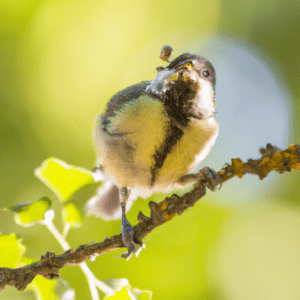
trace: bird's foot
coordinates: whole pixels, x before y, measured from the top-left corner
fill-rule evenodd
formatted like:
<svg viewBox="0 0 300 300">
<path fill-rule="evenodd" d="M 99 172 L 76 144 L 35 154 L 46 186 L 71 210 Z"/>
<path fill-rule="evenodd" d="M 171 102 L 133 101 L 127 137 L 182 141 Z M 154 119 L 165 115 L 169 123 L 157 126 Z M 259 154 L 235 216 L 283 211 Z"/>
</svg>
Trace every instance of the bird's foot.
<svg viewBox="0 0 300 300">
<path fill-rule="evenodd" d="M 121 257 L 126 258 L 126 261 L 130 259 L 133 253 L 135 253 L 137 257 L 142 249 L 146 248 L 145 247 L 141 240 L 134 240 L 134 229 L 127 219 L 125 213 L 125 205 L 121 203 L 122 211 L 122 222 L 121 227 L 122 239 L 124 244 L 128 250 L 128 252 L 122 254 Z M 140 246 L 139 250 L 138 246 Z"/>
<path fill-rule="evenodd" d="M 200 170 L 200 171 L 196 173 L 188 174 L 180 178 L 177 183 L 181 185 L 182 186 L 184 186 L 188 184 L 194 184 L 198 182 L 202 182 L 201 183 L 206 185 L 210 190 L 215 191 L 216 186 L 220 185 L 220 189 L 222 184 L 222 183 L 220 175 L 215 171 L 209 167 L 205 167 Z"/>
<path fill-rule="evenodd" d="M 199 179 L 200 180 L 204 180 L 207 186 L 210 190 L 215 191 L 215 189 L 219 184 L 221 189 L 222 183 L 221 178 L 219 174 L 215 171 L 212 169 L 208 167 L 204 167 L 196 174 Z"/>
</svg>

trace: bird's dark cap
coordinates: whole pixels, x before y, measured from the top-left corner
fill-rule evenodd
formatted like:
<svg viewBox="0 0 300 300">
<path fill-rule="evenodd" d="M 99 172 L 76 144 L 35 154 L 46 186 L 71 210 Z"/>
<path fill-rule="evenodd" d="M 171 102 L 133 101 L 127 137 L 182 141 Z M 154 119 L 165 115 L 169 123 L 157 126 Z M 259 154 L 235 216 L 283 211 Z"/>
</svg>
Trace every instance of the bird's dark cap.
<svg viewBox="0 0 300 300">
<path fill-rule="evenodd" d="M 180 65 L 181 62 L 192 60 L 196 60 L 198 63 L 199 68 L 203 68 L 207 67 L 211 72 L 212 80 L 212 82 L 215 86 L 216 81 L 215 78 L 216 78 L 215 74 L 215 70 L 213 66 L 210 62 L 210 61 L 203 57 L 195 54 L 185 53 L 176 58 L 168 64 L 165 68 L 166 69 L 171 69 L 175 68 Z"/>
</svg>

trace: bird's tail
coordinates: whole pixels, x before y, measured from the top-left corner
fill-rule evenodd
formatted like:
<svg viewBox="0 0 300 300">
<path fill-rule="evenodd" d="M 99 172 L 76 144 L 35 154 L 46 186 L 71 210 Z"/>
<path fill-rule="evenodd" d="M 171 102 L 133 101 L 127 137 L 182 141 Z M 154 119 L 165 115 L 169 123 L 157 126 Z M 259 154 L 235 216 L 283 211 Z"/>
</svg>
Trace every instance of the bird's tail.
<svg viewBox="0 0 300 300">
<path fill-rule="evenodd" d="M 121 206 L 119 193 L 119 189 L 110 179 L 101 185 L 97 190 L 97 194 L 88 201 L 86 205 L 86 209 L 88 214 L 92 214 L 103 219 L 108 220 L 116 220 L 121 218 Z M 126 211 L 128 211 L 132 205 L 133 201 L 137 198 L 133 196 L 135 195 L 131 195 L 126 203 Z"/>
</svg>

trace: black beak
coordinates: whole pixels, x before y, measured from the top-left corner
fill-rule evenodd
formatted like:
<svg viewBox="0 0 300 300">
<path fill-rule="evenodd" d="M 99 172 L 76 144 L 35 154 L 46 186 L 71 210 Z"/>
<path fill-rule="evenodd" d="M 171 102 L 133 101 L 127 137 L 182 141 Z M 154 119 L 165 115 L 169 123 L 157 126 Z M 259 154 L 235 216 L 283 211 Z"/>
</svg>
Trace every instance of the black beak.
<svg viewBox="0 0 300 300">
<path fill-rule="evenodd" d="M 160 71 L 155 78 L 151 81 L 150 85 L 147 86 L 146 91 L 146 92 L 157 96 L 161 96 L 162 92 L 164 91 L 164 87 L 167 82 L 169 81 L 172 76 L 174 76 L 174 80 L 177 73 L 175 69 L 165 69 L 161 71 Z"/>
</svg>

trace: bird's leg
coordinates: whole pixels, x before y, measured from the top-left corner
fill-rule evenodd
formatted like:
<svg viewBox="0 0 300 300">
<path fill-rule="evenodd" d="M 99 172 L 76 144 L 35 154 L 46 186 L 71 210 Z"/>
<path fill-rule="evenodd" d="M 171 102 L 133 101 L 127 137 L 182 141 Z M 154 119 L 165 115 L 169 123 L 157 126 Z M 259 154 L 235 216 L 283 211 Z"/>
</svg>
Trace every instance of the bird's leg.
<svg viewBox="0 0 300 300">
<path fill-rule="evenodd" d="M 128 250 L 127 256 L 127 260 L 129 259 L 134 252 L 136 252 L 138 244 L 137 245 L 134 241 L 134 230 L 132 226 L 127 219 L 125 213 L 126 202 L 130 194 L 130 190 L 126 187 L 122 187 L 120 190 L 120 197 L 122 212 L 121 228 L 122 238 L 124 244 Z"/>
</svg>

